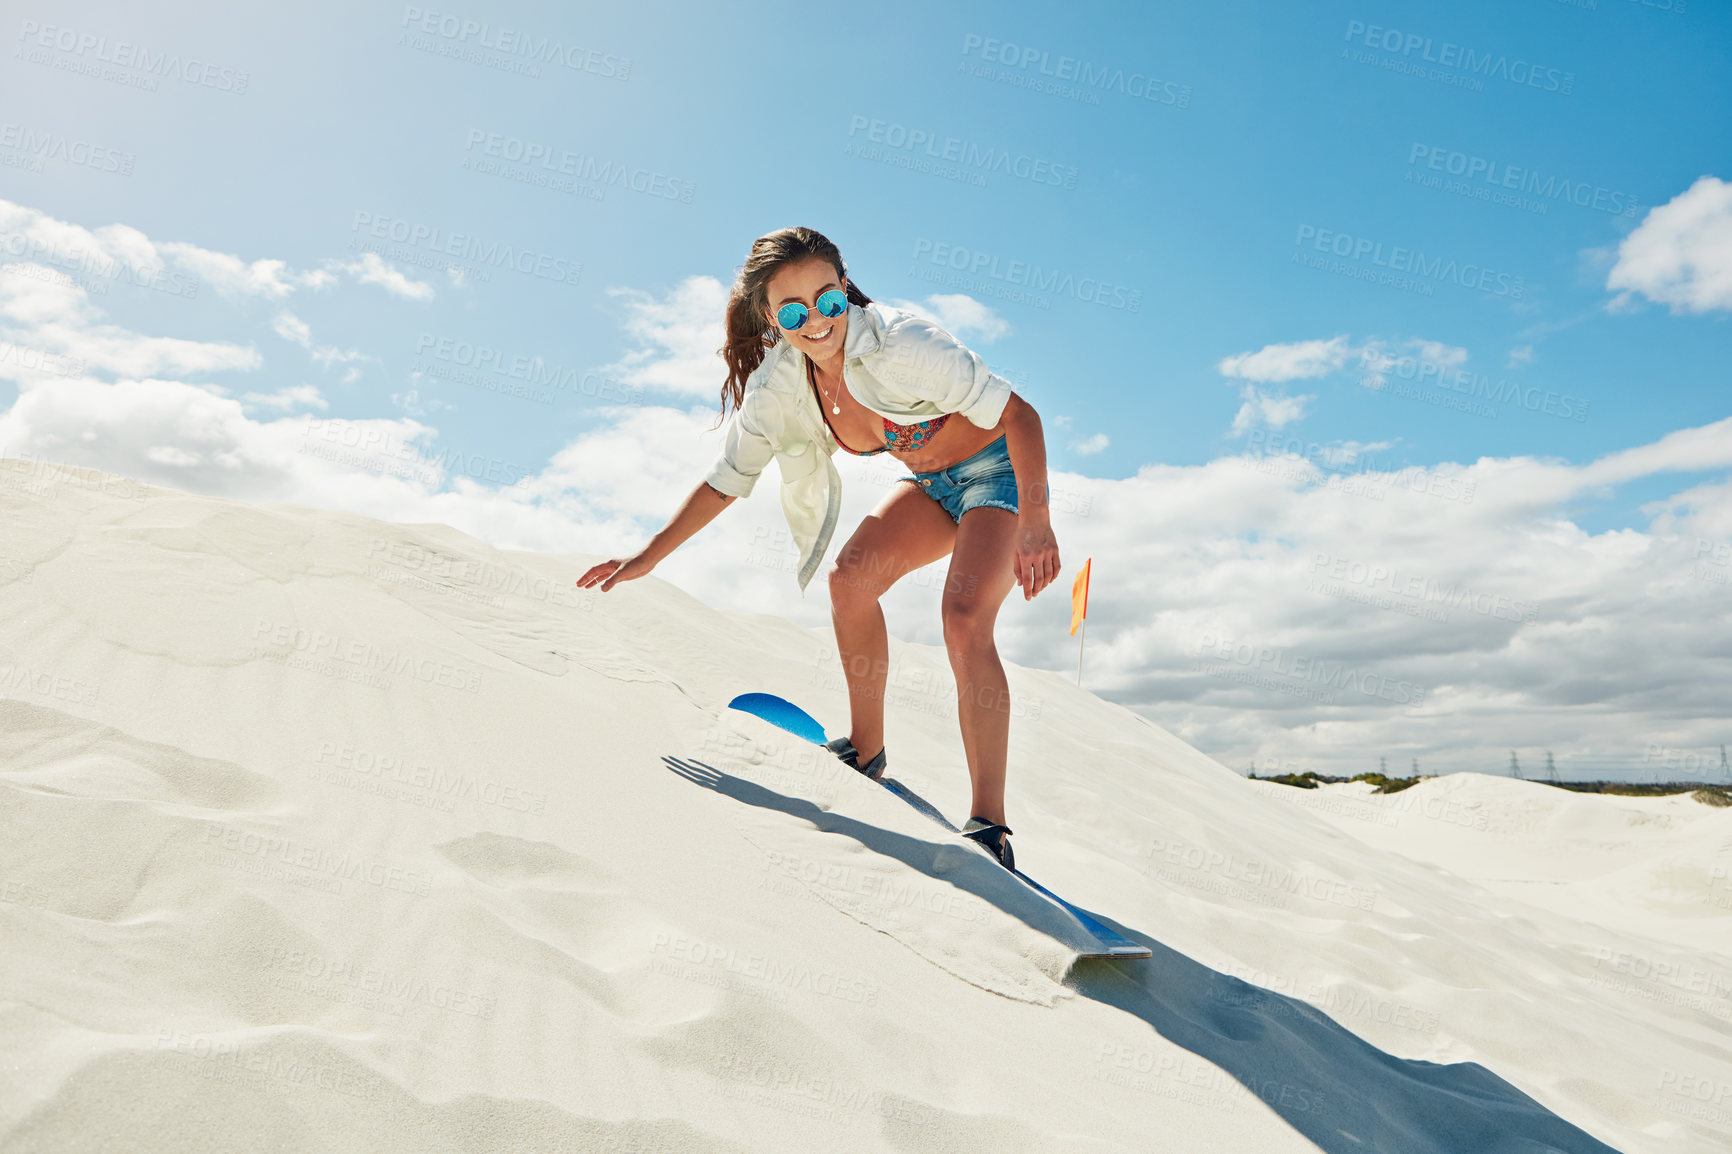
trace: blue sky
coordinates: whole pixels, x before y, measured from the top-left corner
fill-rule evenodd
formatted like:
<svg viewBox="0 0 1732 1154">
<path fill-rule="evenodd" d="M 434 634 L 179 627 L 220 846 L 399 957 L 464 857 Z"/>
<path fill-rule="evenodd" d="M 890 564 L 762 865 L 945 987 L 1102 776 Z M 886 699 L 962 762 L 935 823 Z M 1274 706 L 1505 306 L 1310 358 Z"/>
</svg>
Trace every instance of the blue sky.
<svg viewBox="0 0 1732 1154">
<path fill-rule="evenodd" d="M 213 4 L 10 4 L 0 196 L 47 231 L 135 229 L 163 266 L 201 277 L 198 295 L 124 283 L 70 288 L 82 338 L 14 299 L 6 340 L 76 359 L 106 324 L 129 335 L 137 356 L 85 357 L 78 372 L 14 372 L 0 388 L 6 451 L 95 465 L 177 487 L 449 522 L 502 545 L 614 556 L 658 527 L 716 450 L 701 434 L 719 386 L 717 295 L 757 234 L 795 222 L 829 233 L 868 294 L 929 309 L 1013 381 L 1046 418 L 1050 465 L 1106 504 L 1147 504 L 1110 484 L 1278 476 L 1243 464 L 1296 446 L 1310 481 L 1280 481 L 1288 497 L 1367 471 L 1458 492 L 1476 461 L 1474 519 L 1433 525 L 1429 575 L 1478 550 L 1562 542 L 1555 570 L 1504 575 L 1509 599 L 1541 606 L 1533 626 L 1580 627 L 1648 577 L 1611 567 L 1593 613 L 1562 590 L 1571 550 L 1666 536 L 1688 554 L 1726 539 L 1724 453 L 1677 451 L 1551 490 L 1533 480 L 1725 420 L 1729 298 L 1723 180 L 1732 179 L 1732 17 L 1706 3 L 1522 0 L 1472 5 L 877 5 L 860 14 L 801 5 L 300 5 L 260 12 Z M 1380 607 L 1312 626 L 1311 649 L 1400 657 L 1449 653 L 1422 680 L 1462 692 L 1424 717 L 1358 716 L 1326 744 L 1284 698 L 1241 687 L 1213 705 L 1177 684 L 1155 652 L 1209 630 L 1208 603 L 1167 604 L 1156 590 L 1196 574 L 1151 571 L 1131 543 L 1178 528 L 1090 507 L 1068 538 L 1097 561 L 1103 689 L 1237 764 L 1257 756 L 1342 764 L 1396 740 L 1480 765 L 1517 736 L 1452 737 L 1467 709 L 1522 716 L 1584 762 L 1732 739 L 1710 707 L 1662 707 L 1657 668 L 1614 694 L 1522 699 L 1519 677 L 1466 689 L 1535 638 L 1478 639 Z M 1341 497 L 1343 541 L 1321 542 L 1228 485 L 1198 507 L 1162 564 L 1231 553 L 1249 565 L 1343 553 L 1361 513 L 1389 522 L 1380 557 L 1413 544 L 1389 501 Z M 447 474 L 422 485 L 368 466 L 358 487 L 210 443 L 308 445 L 310 420 L 356 424 L 428 458 L 487 460 L 481 480 L 540 479 L 503 520 L 484 491 Z M 700 545 L 665 573 L 718 605 L 789 612 L 786 572 L 723 561 L 781 528 L 762 505 L 707 530 L 732 546 Z M 574 370 L 550 405 L 472 387 L 446 375 L 473 345 Z M 1006 624 L 1005 652 L 1029 665 L 1071 669 L 1058 594 Z M 1278 636 L 1313 609 L 1358 603 L 1285 586 L 1294 620 L 1256 616 L 1269 599 L 1211 568 L 1238 631 Z M 120 401 L 51 401 L 72 380 L 176 382 L 158 422 L 113 419 Z M 547 186 L 566 157 L 641 172 L 645 187 Z M 212 436 L 168 444 L 187 423 L 161 416 L 190 390 L 223 402 Z M 1650 610 L 1675 627 L 1724 615 L 1726 589 L 1712 571 L 1682 588 L 1717 600 Z M 542 273 L 450 271 L 474 247 L 509 247 Z M 899 637 L 937 640 L 929 589 L 891 619 Z M 70 249 L 24 254 L 15 243 L 2 259 L 76 274 Z M 562 60 L 511 53 L 524 39 L 563 47 Z M 1017 286 L 1011 266 L 1038 266 L 1048 288 Z M 1426 516 L 1464 513 L 1432 492 Z M 1626 669 L 1617 647 L 1592 659 Z"/>
</svg>

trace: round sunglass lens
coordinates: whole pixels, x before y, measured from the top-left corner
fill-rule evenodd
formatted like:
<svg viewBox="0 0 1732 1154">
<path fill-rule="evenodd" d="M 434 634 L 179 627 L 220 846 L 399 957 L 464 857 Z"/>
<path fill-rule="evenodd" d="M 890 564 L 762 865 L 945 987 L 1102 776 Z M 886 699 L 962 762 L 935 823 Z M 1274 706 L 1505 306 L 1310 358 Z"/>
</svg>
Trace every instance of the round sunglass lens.
<svg viewBox="0 0 1732 1154">
<path fill-rule="evenodd" d="M 817 309 L 825 318 L 833 318 L 842 314 L 847 306 L 846 294 L 840 289 L 831 289 L 820 295 L 816 302 Z"/>
<path fill-rule="evenodd" d="M 804 324 L 807 318 L 807 310 L 803 304 L 791 302 L 782 306 L 777 313 L 779 322 L 784 329 L 796 330 Z"/>
</svg>

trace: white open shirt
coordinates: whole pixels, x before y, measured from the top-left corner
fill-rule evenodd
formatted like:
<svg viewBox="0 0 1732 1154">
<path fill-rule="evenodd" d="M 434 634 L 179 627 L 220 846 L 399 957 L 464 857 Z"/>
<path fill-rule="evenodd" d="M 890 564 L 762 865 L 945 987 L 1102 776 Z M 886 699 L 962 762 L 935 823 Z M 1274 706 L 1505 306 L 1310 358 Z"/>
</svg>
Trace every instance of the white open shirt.
<svg viewBox="0 0 1732 1154">
<path fill-rule="evenodd" d="M 806 355 L 782 337 L 746 381 L 742 401 L 726 430 L 723 449 L 704 480 L 718 491 L 734 497 L 748 497 L 765 466 L 774 458 L 781 474 L 781 505 L 800 555 L 796 578 L 802 594 L 825 554 L 838 518 L 841 482 L 831 457 L 838 450 L 806 377 Z M 864 306 L 849 304 L 842 377 L 849 392 L 867 408 L 899 424 L 911 424 L 958 412 L 984 430 L 996 427 L 1011 393 L 1011 383 L 990 371 L 980 357 L 934 323 L 912 313 L 875 302 Z"/>
</svg>

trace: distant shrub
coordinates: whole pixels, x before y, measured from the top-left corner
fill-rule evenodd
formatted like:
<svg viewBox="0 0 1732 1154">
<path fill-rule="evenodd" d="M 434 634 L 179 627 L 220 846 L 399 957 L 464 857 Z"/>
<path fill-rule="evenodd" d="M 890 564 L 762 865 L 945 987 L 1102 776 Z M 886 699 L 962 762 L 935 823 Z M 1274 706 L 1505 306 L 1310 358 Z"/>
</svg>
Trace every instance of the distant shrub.
<svg viewBox="0 0 1732 1154">
<path fill-rule="evenodd" d="M 1304 789 L 1316 789 L 1323 780 L 1333 781 L 1338 779 L 1329 779 L 1321 778 L 1311 770 L 1301 774 L 1283 774 L 1266 777 L 1251 776 L 1253 780 L 1262 780 Z"/>
<path fill-rule="evenodd" d="M 1691 794 L 1692 798 L 1701 803 L 1715 807 L 1732 807 L 1732 791 L 1723 788 L 1713 787 L 1705 787 Z"/>
<path fill-rule="evenodd" d="M 1363 773 L 1350 778 L 1321 775 L 1312 770 L 1297 774 L 1283 774 L 1261 777 L 1253 773 L 1247 776 L 1252 780 L 1266 781 L 1304 789 L 1316 789 L 1322 784 L 1340 784 L 1363 781 L 1372 784 L 1378 793 L 1395 793 L 1417 784 L 1424 777 L 1394 778 L 1378 773 Z"/>
<path fill-rule="evenodd" d="M 1349 779 L 1354 782 L 1366 782 L 1374 785 L 1378 794 L 1390 794 L 1410 788 L 1421 780 L 1420 776 L 1401 778 L 1392 778 L 1380 773 L 1363 773 Z"/>
<path fill-rule="evenodd" d="M 1603 781 L 1581 782 L 1547 782 L 1539 783 L 1574 792 L 1594 793 L 1644 797 L 1668 796 L 1687 793 L 1708 805 L 1732 805 L 1732 792 L 1723 787 L 1696 782 L 1640 783 Z M 1717 794 L 1728 799 L 1720 801 L 1708 801 L 1704 794 Z"/>
</svg>

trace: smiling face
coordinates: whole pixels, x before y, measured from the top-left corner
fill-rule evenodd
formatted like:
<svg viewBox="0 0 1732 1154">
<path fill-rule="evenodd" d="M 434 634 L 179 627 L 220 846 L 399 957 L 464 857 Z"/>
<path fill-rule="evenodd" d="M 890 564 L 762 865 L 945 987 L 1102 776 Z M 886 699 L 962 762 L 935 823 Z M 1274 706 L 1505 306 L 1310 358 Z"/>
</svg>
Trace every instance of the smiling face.
<svg viewBox="0 0 1732 1154">
<path fill-rule="evenodd" d="M 822 257 L 814 256 L 782 267 L 768 282 L 766 288 L 769 305 L 767 319 L 785 339 L 817 360 L 828 361 L 843 345 L 846 337 L 848 316 L 847 310 L 835 318 L 826 318 L 816 311 L 816 301 L 819 295 L 831 289 L 846 289 L 846 278 L 838 276 L 835 267 Z M 793 331 L 780 327 L 775 318 L 776 310 L 790 301 L 802 304 L 809 310 L 805 324 Z"/>
</svg>

